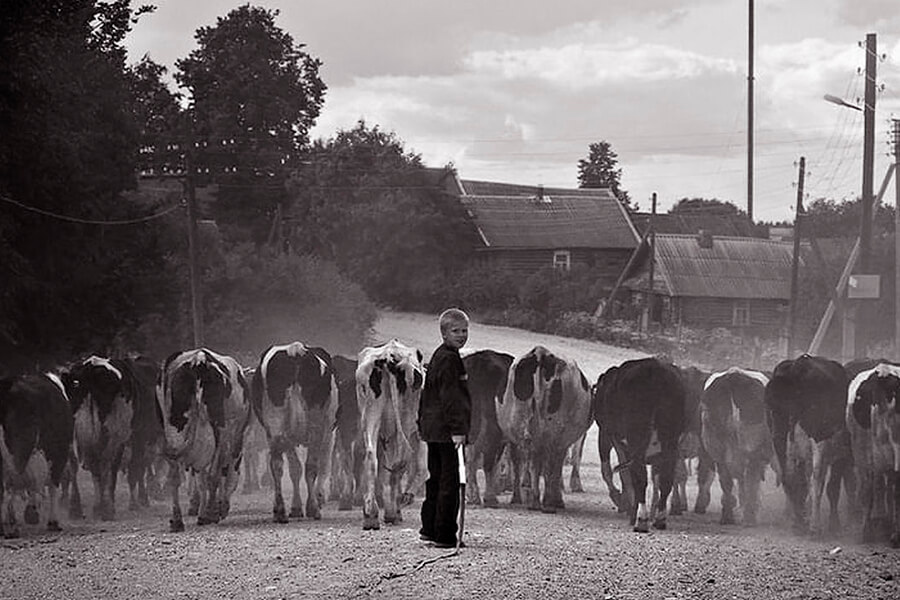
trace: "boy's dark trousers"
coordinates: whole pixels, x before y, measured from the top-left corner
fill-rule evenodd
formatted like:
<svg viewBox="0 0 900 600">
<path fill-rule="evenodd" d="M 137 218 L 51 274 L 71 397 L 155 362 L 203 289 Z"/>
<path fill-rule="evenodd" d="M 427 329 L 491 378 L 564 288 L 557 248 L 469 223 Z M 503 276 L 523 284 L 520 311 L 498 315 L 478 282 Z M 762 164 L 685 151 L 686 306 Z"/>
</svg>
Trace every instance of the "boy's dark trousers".
<svg viewBox="0 0 900 600">
<path fill-rule="evenodd" d="M 427 462 L 429 477 L 426 483 L 426 494 L 421 509 L 422 528 L 419 533 L 438 542 L 456 543 L 457 519 L 459 505 L 459 478 L 457 453 L 454 442 L 427 442 Z"/>
</svg>

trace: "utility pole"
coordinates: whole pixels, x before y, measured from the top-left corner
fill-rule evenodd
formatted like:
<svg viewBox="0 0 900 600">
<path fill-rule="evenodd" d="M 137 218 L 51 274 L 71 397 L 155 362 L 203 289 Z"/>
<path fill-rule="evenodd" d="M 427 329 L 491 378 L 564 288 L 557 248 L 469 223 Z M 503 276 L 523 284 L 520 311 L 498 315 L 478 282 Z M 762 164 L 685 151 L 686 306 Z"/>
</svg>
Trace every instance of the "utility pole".
<svg viewBox="0 0 900 600">
<path fill-rule="evenodd" d="M 893 126 L 894 181 L 895 187 L 895 331 L 894 356 L 895 360 L 900 358 L 900 176 L 898 176 L 898 169 L 900 169 L 900 119 L 893 119 Z"/>
<path fill-rule="evenodd" d="M 872 33 L 866 35 L 865 51 L 866 57 L 864 107 L 864 137 L 862 181 L 859 270 L 859 274 L 869 274 L 871 267 L 871 251 L 873 200 L 875 117 L 876 88 L 877 50 L 876 34 Z M 866 326 L 868 321 L 865 310 L 861 310 L 861 301 L 857 300 L 851 311 L 855 314 L 855 319 L 851 318 L 851 323 L 856 320 L 859 330 L 854 333 L 854 358 L 863 358 L 866 354 L 868 330 Z"/>
<path fill-rule="evenodd" d="M 800 157 L 797 192 L 793 238 L 793 253 L 791 279 L 790 312 L 789 321 L 788 359 L 793 358 L 796 347 L 797 311 L 799 284 L 799 267 L 801 240 L 801 222 L 803 211 L 803 202 L 805 175 L 805 157 Z"/>
<path fill-rule="evenodd" d="M 197 246 L 198 229 L 197 227 L 195 186 L 194 177 L 196 168 L 192 160 L 193 140 L 188 143 L 188 148 L 185 154 L 185 172 L 186 202 L 188 222 L 188 241 L 190 285 L 194 348 L 203 347 L 203 318 L 202 313 L 201 290 L 199 282 L 199 270 Z"/>
<path fill-rule="evenodd" d="M 648 305 L 649 314 L 648 323 L 652 321 L 653 312 L 655 279 L 655 218 L 657 210 L 657 193 L 653 191 L 651 202 L 651 212 L 649 224 L 649 229 L 650 233 L 649 240 L 649 282 Z"/>
<path fill-rule="evenodd" d="M 748 52 L 748 91 L 747 104 L 748 108 L 747 119 L 747 214 L 752 225 L 753 221 L 753 174 L 754 142 L 754 17 L 754 0 L 749 0 Z"/>
</svg>

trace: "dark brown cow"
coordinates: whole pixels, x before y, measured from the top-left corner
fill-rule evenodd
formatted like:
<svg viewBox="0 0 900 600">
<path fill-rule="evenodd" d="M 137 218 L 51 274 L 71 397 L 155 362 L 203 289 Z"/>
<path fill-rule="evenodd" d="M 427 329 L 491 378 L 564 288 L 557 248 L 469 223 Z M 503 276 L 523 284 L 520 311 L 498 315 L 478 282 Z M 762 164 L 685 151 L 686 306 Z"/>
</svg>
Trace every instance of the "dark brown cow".
<svg viewBox="0 0 900 600">
<path fill-rule="evenodd" d="M 497 404 L 498 422 L 506 440 L 511 444 L 511 456 L 514 468 L 514 486 L 512 502 L 524 500 L 531 509 L 553 512 L 564 507 L 562 488 L 562 470 L 567 451 L 587 430 L 591 423 L 591 401 L 589 384 L 575 361 L 561 357 L 541 346 L 537 347 L 515 359 L 510 367 L 505 393 Z M 544 481 L 543 497 L 540 493 L 541 476 Z M 520 486 L 531 495 L 523 497 Z M 522 476 L 527 473 L 524 483 Z"/>
<path fill-rule="evenodd" d="M 299 518 L 304 516 L 300 486 L 301 473 L 305 474 L 307 492 L 306 515 L 319 520 L 326 492 L 325 482 L 330 474 L 332 454 L 334 447 L 336 417 L 338 408 L 338 391 L 330 356 L 324 349 L 307 347 L 299 341 L 288 344 L 271 346 L 263 354 L 253 377 L 252 390 L 253 410 L 266 433 L 269 447 L 269 463 L 274 489 L 273 519 L 283 524 L 288 521 L 282 491 L 283 459 L 287 455 L 293 490 L 290 517 Z M 307 449 L 305 465 L 302 467 L 295 451 L 300 444 Z"/>
<path fill-rule="evenodd" d="M 163 431 L 157 415 L 155 399 L 155 384 L 160 372 L 155 362 L 147 358 L 110 358 L 91 356 L 60 374 L 69 398 L 74 419 L 74 435 L 77 460 L 92 476 L 95 493 L 94 516 L 109 521 L 115 517 L 115 493 L 117 476 L 121 467 L 127 470 L 131 509 L 149 506 L 147 480 Z M 70 515 L 82 516 L 80 493 L 77 483 L 77 463 L 73 468 Z M 123 466 L 123 456 L 128 458 Z"/>
<path fill-rule="evenodd" d="M 332 474 L 332 484 L 338 498 L 339 510 L 351 510 L 354 505 L 361 505 L 362 500 L 361 489 L 362 468 L 364 457 L 364 446 L 360 434 L 360 415 L 357 397 L 356 380 L 357 361 L 343 356 L 335 355 L 332 359 L 338 387 L 338 405 L 335 447 Z"/>
<path fill-rule="evenodd" d="M 21 533 L 15 510 L 16 500 L 23 497 L 25 506 L 24 519 L 27 524 L 34 525 L 40 522 L 39 506 L 46 509 L 46 526 L 49 531 L 59 531 L 58 502 L 61 477 L 67 463 L 73 437 L 73 419 L 62 382 L 54 375 L 42 375 L 23 375 L 0 379 L 0 513 L 0 533 L 7 538 L 18 537 Z"/>
<path fill-rule="evenodd" d="M 772 436 L 769 428 L 764 397 L 769 378 L 761 372 L 732 367 L 728 370 L 712 374 L 707 381 L 702 398 L 702 434 L 704 446 L 715 462 L 722 494 L 722 511 L 720 520 L 721 524 L 735 524 L 734 510 L 737 504 L 732 485 L 737 481 L 740 493 L 740 502 L 744 525 L 755 525 L 759 507 L 759 486 L 773 454 Z"/>
<path fill-rule="evenodd" d="M 862 510 L 863 522 L 862 536 L 864 542 L 881 541 L 888 536 L 892 546 L 900 548 L 900 408 L 897 401 L 900 396 L 900 365 L 883 362 L 859 373 L 849 384 L 846 420 L 851 437 L 859 491 L 859 503 Z"/>
<path fill-rule="evenodd" d="M 619 458 L 624 490 L 623 504 L 628 510 L 635 531 L 648 532 L 651 517 L 655 528 L 665 529 L 667 525 L 667 501 L 672 488 L 679 440 L 684 427 L 685 389 L 679 370 L 673 365 L 655 358 L 645 358 L 625 362 L 608 370 L 600 376 L 594 390 L 593 411 L 600 431 L 601 461 L 607 461 L 606 471 L 611 472 L 608 464 L 610 447 L 614 447 Z M 646 507 L 647 463 L 657 463 L 659 486 L 659 498 L 650 515 Z"/>
<path fill-rule="evenodd" d="M 385 523 L 402 522 L 400 487 L 408 470 L 417 464 L 419 454 L 416 422 L 419 398 L 424 380 L 421 352 L 394 339 L 381 346 L 364 348 L 359 354 L 356 380 L 361 432 L 365 452 L 363 475 L 363 526 L 364 530 L 379 529 L 381 520 L 375 489 L 380 490 Z"/>
<path fill-rule="evenodd" d="M 217 522 L 226 517 L 230 509 L 230 499 L 237 485 L 244 436 L 251 414 L 250 389 L 240 365 L 231 357 L 218 354 L 205 347 L 172 354 L 164 363 L 157 389 L 157 400 L 163 424 L 165 443 L 164 453 L 169 460 L 168 481 L 172 502 L 171 531 L 184 531 L 179 493 L 182 471 L 190 470 L 198 485 L 200 497 L 197 525 Z"/>
<path fill-rule="evenodd" d="M 509 369 L 513 361 L 513 356 L 492 350 L 482 350 L 463 356 L 463 362 L 468 379 L 468 387 L 472 403 L 472 413 L 469 440 L 470 444 L 466 450 L 467 488 L 468 501 L 491 507 L 498 506 L 497 494 L 496 469 L 504 449 L 503 433 L 498 423 L 496 403 L 503 398 L 506 388 Z M 476 477 L 479 466 L 485 471 L 485 487 L 483 498 Z"/>
<path fill-rule="evenodd" d="M 812 529 L 817 532 L 822 530 L 821 499 L 827 482 L 827 493 L 831 507 L 829 526 L 833 531 L 839 528 L 838 505 L 842 479 L 853 477 L 850 438 L 845 419 L 845 411 L 847 403 L 848 379 L 844 368 L 840 363 L 821 357 L 803 355 L 798 358 L 782 361 L 776 367 L 765 390 L 765 401 L 770 413 L 774 448 L 778 463 L 786 496 L 794 516 L 794 527 L 803 533 L 811 528 L 807 509 L 807 498 L 812 497 Z M 854 503 L 855 494 L 850 493 L 850 504 Z"/>
<path fill-rule="evenodd" d="M 701 435 L 701 421 L 700 400 L 705 382 L 710 374 L 695 367 L 679 368 L 685 388 L 685 406 L 684 429 L 679 440 L 679 457 L 676 464 L 670 512 L 673 515 L 679 515 L 688 509 L 687 486 L 690 460 L 697 459 L 697 478 L 699 491 L 693 511 L 698 514 L 704 513 L 710 501 L 709 488 L 714 475 L 714 465 L 702 442 Z"/>
</svg>

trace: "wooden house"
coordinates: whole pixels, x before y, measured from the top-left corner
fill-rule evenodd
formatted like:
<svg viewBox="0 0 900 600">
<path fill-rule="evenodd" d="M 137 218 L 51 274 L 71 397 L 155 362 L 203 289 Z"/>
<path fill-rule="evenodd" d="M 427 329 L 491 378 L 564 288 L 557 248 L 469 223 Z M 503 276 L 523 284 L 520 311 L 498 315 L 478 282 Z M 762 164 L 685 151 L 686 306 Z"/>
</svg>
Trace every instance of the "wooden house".
<svg viewBox="0 0 900 600">
<path fill-rule="evenodd" d="M 461 179 L 451 172 L 440 181 L 446 192 L 456 197 L 466 210 L 477 233 L 476 257 L 479 263 L 495 266 L 525 276 L 548 266 L 568 270 L 579 264 L 595 270 L 610 289 L 638 245 L 639 237 L 622 205 L 608 189 L 551 188 Z"/>
<path fill-rule="evenodd" d="M 792 244 L 760 238 L 717 236 L 703 232 L 694 235 L 658 233 L 641 244 L 623 274 L 621 293 L 616 295 L 618 309 L 651 306 L 650 320 L 665 325 L 686 326 L 704 329 L 723 327 L 745 333 L 782 334 L 787 324 L 791 291 Z"/>
</svg>

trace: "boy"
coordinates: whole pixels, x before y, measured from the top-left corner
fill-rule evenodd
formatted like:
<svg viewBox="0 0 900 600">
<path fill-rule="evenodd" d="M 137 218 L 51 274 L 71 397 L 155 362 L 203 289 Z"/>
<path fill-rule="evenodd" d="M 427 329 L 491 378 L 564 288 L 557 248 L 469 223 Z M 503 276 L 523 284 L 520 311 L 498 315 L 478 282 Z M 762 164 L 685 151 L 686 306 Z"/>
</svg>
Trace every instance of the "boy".
<svg viewBox="0 0 900 600">
<path fill-rule="evenodd" d="M 429 477 L 426 483 L 426 494 L 421 509 L 422 526 L 419 537 L 441 548 L 452 548 L 457 546 L 457 527 L 456 518 L 459 507 L 459 480 L 457 447 L 465 443 L 470 428 L 471 404 L 465 369 L 458 351 L 467 343 L 469 319 L 463 311 L 452 307 L 440 315 L 439 324 L 443 342 L 433 353 L 429 363 L 420 402 L 417 422 L 420 438 L 427 443 L 427 462 Z"/>
</svg>

